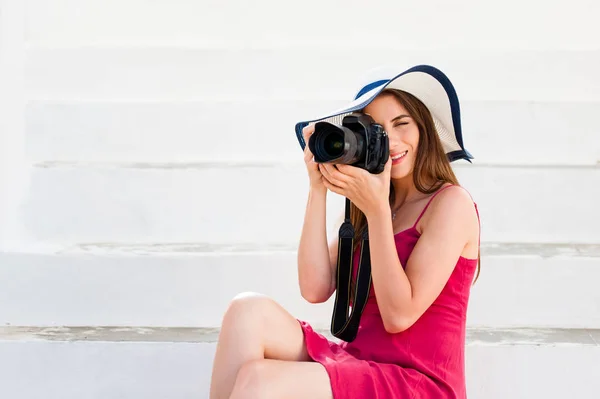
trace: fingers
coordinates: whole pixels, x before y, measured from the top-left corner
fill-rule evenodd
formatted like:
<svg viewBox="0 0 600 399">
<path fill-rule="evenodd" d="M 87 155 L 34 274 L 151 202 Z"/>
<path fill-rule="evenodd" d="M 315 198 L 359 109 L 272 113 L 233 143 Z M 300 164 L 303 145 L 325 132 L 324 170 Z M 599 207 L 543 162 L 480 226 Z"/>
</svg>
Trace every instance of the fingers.
<svg viewBox="0 0 600 399">
<path fill-rule="evenodd" d="M 312 153 L 309 149 L 307 145 L 304 150 L 304 160 L 306 163 L 313 162 L 313 159 L 314 157 Z"/>
<path fill-rule="evenodd" d="M 386 162 L 385 166 L 384 164 L 384 169 L 391 169 L 392 164 L 392 160 L 391 155 Z"/>
<path fill-rule="evenodd" d="M 312 134 L 314 133 L 315 127 L 314 123 L 311 123 L 303 128 L 302 133 L 305 143 L 308 144 L 309 139 Z"/>
<path fill-rule="evenodd" d="M 341 188 L 345 188 L 349 181 L 349 177 L 345 175 L 338 170 L 335 165 L 327 164 L 319 164 L 319 169 L 326 180 L 327 180 L 334 185 Z"/>
<path fill-rule="evenodd" d="M 364 178 L 365 174 L 370 174 L 365 169 L 350 165 L 344 164 L 339 164 L 338 166 L 337 164 L 337 169 L 344 175 L 349 176 L 353 178 L 360 179 Z"/>
<path fill-rule="evenodd" d="M 314 156 L 313 155 L 309 148 L 308 143 L 310 136 L 314 133 L 315 127 L 314 129 L 314 124 L 310 124 L 303 128 L 302 133 L 305 143 L 306 144 L 304 150 L 304 162 L 308 162 L 312 161 Z"/>
<path fill-rule="evenodd" d="M 344 196 L 346 196 L 345 190 L 342 189 L 336 186 L 330 182 L 325 178 L 323 181 L 324 186 L 329 190 L 337 194 Z"/>
<path fill-rule="evenodd" d="M 302 129 L 302 137 L 304 137 L 304 140 L 307 141 L 311 134 L 313 134 L 315 131 L 315 124 L 313 123 L 311 123 L 307 125 Z"/>
</svg>

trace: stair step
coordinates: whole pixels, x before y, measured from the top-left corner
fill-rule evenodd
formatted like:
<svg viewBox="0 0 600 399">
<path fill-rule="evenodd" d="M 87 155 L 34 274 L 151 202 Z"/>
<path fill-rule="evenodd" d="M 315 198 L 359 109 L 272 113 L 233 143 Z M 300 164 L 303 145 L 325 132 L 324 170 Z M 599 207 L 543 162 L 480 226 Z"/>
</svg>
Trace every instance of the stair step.
<svg viewBox="0 0 600 399">
<path fill-rule="evenodd" d="M 121 397 L 131 399 L 190 399 L 207 398 L 218 330 L 210 328 L 68 327 L 48 328 L 0 327 L 0 392 L 6 397 L 17 399 L 32 399 L 42 397 L 50 399 L 112 398 Z M 574 397 L 580 399 L 595 399 L 600 388 L 597 365 L 600 361 L 600 330 L 530 329 L 468 329 L 466 369 L 469 397 L 475 399 L 514 399 Z"/>
<path fill-rule="evenodd" d="M 296 245 L 300 236 L 307 199 L 307 177 L 304 165 L 297 163 L 223 163 L 157 164 L 67 165 L 45 164 L 33 170 L 28 190 L 21 206 L 24 227 L 32 236 L 32 240 L 66 245 L 81 242 L 202 242 L 214 244 L 237 243 L 261 244 L 266 242 Z M 598 220 L 592 216 L 600 199 L 600 167 L 593 166 L 573 168 L 457 165 L 455 169 L 456 175 L 478 204 L 482 220 L 482 241 L 506 243 L 551 243 L 555 242 L 592 244 L 600 242 Z M 328 198 L 328 226 L 343 213 L 344 197 L 332 193 Z M 578 204 L 565 212 L 556 212 L 566 204 Z M 240 207 L 240 194 L 244 199 L 244 206 Z M 522 206 L 525 198 L 532 206 Z"/>
<path fill-rule="evenodd" d="M 27 121 L 25 133 L 28 145 L 28 155 L 35 163 L 43 163 L 49 160 L 60 160 L 64 162 L 117 162 L 126 160 L 132 163 L 168 163 L 174 161 L 192 163 L 202 159 L 218 159 L 233 162 L 243 159 L 249 161 L 300 160 L 301 152 L 293 131 L 295 120 L 339 107 L 339 102 L 320 100 L 311 101 L 290 99 L 286 100 L 226 101 L 90 101 L 31 101 L 26 105 Z M 533 101 L 462 101 L 460 114 L 464 116 L 465 145 L 476 158 L 475 164 L 514 164 L 595 165 L 600 159 L 599 146 L 587 145 L 597 137 L 595 111 L 600 106 L 597 102 Z M 265 110 L 270 109 L 268 124 L 248 124 L 241 130 L 238 124 L 222 124 L 224 120 L 235 114 L 238 121 L 251 120 Z M 520 144 L 510 148 L 510 160 L 500 148 L 515 141 Z M 489 123 L 490 120 L 511 120 L 511 129 L 507 129 L 501 124 Z M 215 134 L 198 135 L 198 131 L 219 132 Z M 570 140 L 563 140 L 565 130 L 569 131 Z M 536 150 L 544 140 L 544 151 Z"/>
<path fill-rule="evenodd" d="M 429 50 L 438 52 L 461 49 L 469 49 L 478 54 L 506 49 L 537 54 L 556 48 L 567 49 L 597 49 L 595 18 L 600 10 L 596 4 L 582 1 L 571 2 L 567 8 L 560 2 L 548 2 L 544 16 L 535 21 L 536 34 L 531 35 L 532 25 L 531 16 L 539 15 L 539 9 L 535 3 L 523 2 L 511 2 L 509 7 L 494 6 L 489 8 L 465 1 L 458 7 L 436 2 L 437 13 L 432 13 L 428 5 L 418 3 L 402 10 L 405 21 L 401 24 L 389 24 L 373 29 L 347 29 L 347 21 L 357 17 L 355 6 L 341 7 L 336 3 L 308 0 L 283 6 L 279 2 L 262 0 L 251 7 L 241 0 L 231 1 L 227 5 L 207 8 L 207 4 L 187 1 L 147 3 L 141 0 L 130 0 L 119 4 L 119 13 L 115 14 L 112 8 L 98 7 L 96 3 L 82 3 L 75 0 L 62 0 L 61 7 L 54 6 L 43 0 L 31 0 L 32 10 L 27 12 L 26 37 L 30 42 L 77 46 L 107 43 L 118 48 L 125 43 L 168 47 L 202 46 L 227 49 L 264 47 L 287 48 L 297 46 L 297 51 L 303 54 L 315 48 L 331 49 L 343 49 L 360 52 L 367 48 L 374 52 L 387 49 L 392 53 L 405 53 L 409 49 Z M 398 3 L 388 2 L 378 7 L 359 9 L 363 20 L 376 20 L 381 17 L 382 6 L 392 8 Z M 554 16 L 561 16 L 564 20 L 578 22 L 557 33 Z M 312 30 L 297 30 L 297 21 L 309 21 L 320 28 Z M 431 28 L 416 36 L 412 33 L 423 29 L 422 21 L 426 18 Z M 545 71 L 544 67 L 530 68 L 537 74 Z M 515 16 L 513 4 L 519 4 L 519 16 Z M 504 62 L 499 64 L 508 70 L 513 64 Z M 562 59 L 576 56 L 567 54 L 558 57 Z M 339 62 L 352 69 L 353 63 Z M 510 30 L 506 30 L 506 21 L 510 21 Z"/>
<path fill-rule="evenodd" d="M 282 48 L 226 48 L 146 46 L 79 46 L 45 47 L 33 46 L 28 49 L 25 68 L 28 93 L 31 99 L 107 100 L 158 99 L 202 99 L 221 100 L 296 99 L 313 100 L 318 98 L 345 102 L 353 96 L 355 88 L 348 85 L 371 68 L 381 66 L 381 60 L 368 57 L 356 57 L 356 52 L 373 50 L 372 41 L 365 47 L 348 49 L 338 46 L 310 48 L 310 57 L 320 62 L 302 64 L 301 77 L 298 72 L 299 51 L 308 50 L 288 45 Z M 443 70 L 452 80 L 463 100 L 478 100 L 571 101 L 575 102 L 600 101 L 600 85 L 595 72 L 600 69 L 600 52 L 587 50 L 564 51 L 551 49 L 541 52 L 512 50 L 476 51 L 452 48 L 432 52 L 405 48 L 389 52 L 385 64 L 409 67 L 420 64 L 432 64 Z M 239 69 L 239 60 L 244 60 L 244 68 Z M 489 79 L 500 74 L 503 79 Z M 524 69 L 536 73 L 523 73 Z"/>
<path fill-rule="evenodd" d="M 296 253 L 288 248 L 241 246 L 217 247 L 181 243 L 177 245 L 83 245 L 55 254 L 0 253 L 0 325 L 42 326 L 85 325 L 194 327 L 219 327 L 223 314 L 231 299 L 241 292 L 252 291 L 266 294 L 280 303 L 294 316 L 310 321 L 318 328 L 329 328 L 334 295 L 324 304 L 311 304 L 302 299 L 297 282 Z M 563 246 L 514 244 L 505 245 L 483 245 L 480 280 L 473 286 L 467 322 L 471 327 L 600 328 L 600 291 L 597 286 L 600 276 L 600 248 L 596 245 Z"/>
<path fill-rule="evenodd" d="M 41 341 L 56 342 L 136 342 L 159 343 L 163 342 L 180 343 L 217 343 L 220 327 L 140 327 L 112 326 L 80 326 L 76 327 L 68 326 L 45 327 L 25 326 L 6 326 L 0 328 L 0 341 L 7 342 L 37 342 Z M 468 327 L 466 339 L 468 346 L 488 345 L 493 346 L 517 346 L 521 345 L 544 346 L 585 346 L 596 347 L 600 346 L 600 329 L 581 328 L 577 329 L 553 328 L 532 328 L 528 327 L 510 328 Z M 314 328 L 317 332 L 325 336 L 332 341 L 339 342 L 337 338 L 332 335 L 328 329 Z"/>
</svg>

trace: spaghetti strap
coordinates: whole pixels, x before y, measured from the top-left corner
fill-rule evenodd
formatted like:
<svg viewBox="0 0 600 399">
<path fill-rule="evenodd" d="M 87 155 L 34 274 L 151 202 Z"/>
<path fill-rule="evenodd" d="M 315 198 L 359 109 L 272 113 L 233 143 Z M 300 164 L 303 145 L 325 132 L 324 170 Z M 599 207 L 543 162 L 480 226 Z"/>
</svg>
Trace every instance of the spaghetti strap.
<svg viewBox="0 0 600 399">
<path fill-rule="evenodd" d="M 414 228 L 415 230 L 418 223 L 428 208 L 432 201 L 439 193 L 448 188 L 454 186 L 453 184 L 449 185 L 440 189 L 432 195 L 430 199 L 420 214 L 413 226 L 413 230 Z"/>
</svg>

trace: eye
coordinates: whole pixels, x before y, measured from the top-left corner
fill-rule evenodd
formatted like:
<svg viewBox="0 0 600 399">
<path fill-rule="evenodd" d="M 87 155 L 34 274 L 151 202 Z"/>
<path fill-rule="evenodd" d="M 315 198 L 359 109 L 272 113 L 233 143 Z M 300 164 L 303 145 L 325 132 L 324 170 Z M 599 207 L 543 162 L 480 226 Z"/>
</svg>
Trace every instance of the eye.
<svg viewBox="0 0 600 399">
<path fill-rule="evenodd" d="M 398 123 L 393 126 L 396 127 L 403 125 L 407 125 L 408 123 L 409 122 L 404 122 L 402 123 Z"/>
</svg>

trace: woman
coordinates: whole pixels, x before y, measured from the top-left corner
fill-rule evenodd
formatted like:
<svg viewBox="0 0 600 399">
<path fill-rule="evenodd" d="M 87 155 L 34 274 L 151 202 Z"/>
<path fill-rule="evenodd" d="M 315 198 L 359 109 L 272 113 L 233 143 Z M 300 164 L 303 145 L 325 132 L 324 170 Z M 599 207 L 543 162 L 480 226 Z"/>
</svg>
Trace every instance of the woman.
<svg viewBox="0 0 600 399">
<path fill-rule="evenodd" d="M 351 219 L 356 231 L 355 243 L 360 244 L 361 229 L 369 229 L 372 286 L 356 338 L 351 342 L 332 342 L 315 332 L 309 324 L 295 318 L 274 301 L 264 296 L 249 294 L 236 297 L 225 314 L 215 356 L 210 395 L 211 399 L 230 398 L 466 398 L 464 359 L 466 314 L 470 288 L 479 265 L 479 214 L 470 196 L 458 183 L 449 162 L 456 159 L 472 159 L 462 145 L 458 101 L 450 81 L 436 68 L 419 65 L 390 79 L 374 79 L 359 91 L 354 102 L 332 116 L 361 111 L 383 126 L 389 137 L 390 156 L 382 173 L 372 174 L 358 167 L 315 163 L 308 147 L 304 146 L 304 157 L 310 179 L 309 196 L 298 253 L 298 270 L 301 295 L 312 304 L 327 301 L 335 291 L 338 241 L 336 236 L 327 244 L 325 225 L 325 203 L 328 190 L 352 200 Z M 315 125 L 302 123 L 300 144 L 307 143 Z M 359 256 L 354 256 L 354 278 Z"/>
</svg>

